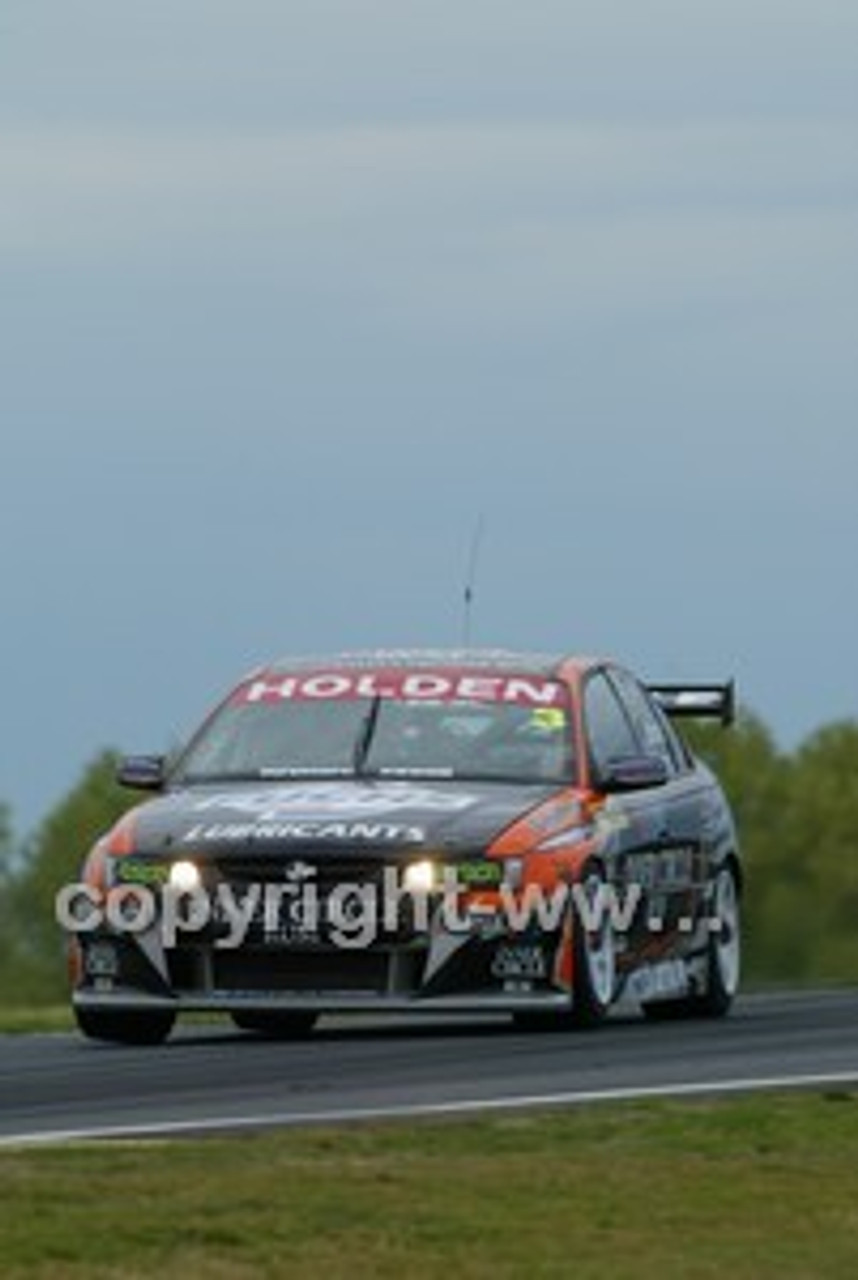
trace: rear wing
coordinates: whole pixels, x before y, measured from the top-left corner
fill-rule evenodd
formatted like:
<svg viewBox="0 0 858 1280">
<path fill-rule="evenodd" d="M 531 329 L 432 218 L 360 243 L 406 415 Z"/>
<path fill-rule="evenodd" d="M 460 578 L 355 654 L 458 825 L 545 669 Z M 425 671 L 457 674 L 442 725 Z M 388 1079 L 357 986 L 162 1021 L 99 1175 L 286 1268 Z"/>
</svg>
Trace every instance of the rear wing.
<svg viewBox="0 0 858 1280">
<path fill-rule="evenodd" d="M 726 727 L 735 721 L 736 705 L 734 680 L 721 683 L 684 683 L 650 684 L 647 687 L 666 714 L 672 717 L 717 718 Z"/>
</svg>

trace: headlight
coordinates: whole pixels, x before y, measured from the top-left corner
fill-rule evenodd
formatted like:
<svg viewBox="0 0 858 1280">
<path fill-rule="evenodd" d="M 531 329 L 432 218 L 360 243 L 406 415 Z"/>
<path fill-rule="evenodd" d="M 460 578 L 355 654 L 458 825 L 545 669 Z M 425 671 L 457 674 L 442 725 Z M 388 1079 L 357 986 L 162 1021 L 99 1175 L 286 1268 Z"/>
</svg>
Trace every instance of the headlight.
<svg viewBox="0 0 858 1280">
<path fill-rule="evenodd" d="M 171 887 L 181 892 L 190 892 L 200 887 L 201 879 L 199 869 L 193 862 L 182 860 L 172 864 L 169 876 L 169 883 Z"/>
<path fill-rule="evenodd" d="M 440 886 L 442 870 L 440 865 L 426 859 L 411 863 L 406 866 L 403 877 L 403 885 L 406 891 L 413 893 L 429 893 Z"/>
</svg>

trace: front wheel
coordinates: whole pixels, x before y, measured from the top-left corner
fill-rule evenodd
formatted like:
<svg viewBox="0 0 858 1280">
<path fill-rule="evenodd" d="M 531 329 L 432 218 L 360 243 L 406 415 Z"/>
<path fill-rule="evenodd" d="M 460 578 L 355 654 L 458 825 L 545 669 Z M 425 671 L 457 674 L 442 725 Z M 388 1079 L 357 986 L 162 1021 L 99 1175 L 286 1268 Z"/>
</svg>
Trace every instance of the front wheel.
<svg viewBox="0 0 858 1280">
<path fill-rule="evenodd" d="M 573 885 L 562 945 L 568 945 L 568 930 L 571 930 L 572 966 L 571 1005 L 566 1012 L 520 1012 L 513 1015 L 514 1024 L 519 1030 L 538 1031 L 593 1028 L 604 1020 L 613 1001 L 616 973 L 616 941 L 611 915 L 607 881 L 601 866 L 593 862 L 585 870 L 580 880 Z"/>
<path fill-rule="evenodd" d="M 586 1028 L 595 1026 L 605 1018 L 613 999 L 616 975 L 616 942 L 607 891 L 608 887 L 602 868 L 594 865 L 586 870 L 580 882 L 573 886 L 572 924 L 573 932 L 573 1001 L 569 1019 L 573 1027 Z"/>
<path fill-rule="evenodd" d="M 79 1030 L 88 1038 L 130 1045 L 154 1045 L 162 1043 L 169 1035 L 174 1025 L 176 1015 L 172 1010 L 160 1011 L 107 1010 L 83 1008 L 74 1008 L 74 1014 Z"/>
</svg>

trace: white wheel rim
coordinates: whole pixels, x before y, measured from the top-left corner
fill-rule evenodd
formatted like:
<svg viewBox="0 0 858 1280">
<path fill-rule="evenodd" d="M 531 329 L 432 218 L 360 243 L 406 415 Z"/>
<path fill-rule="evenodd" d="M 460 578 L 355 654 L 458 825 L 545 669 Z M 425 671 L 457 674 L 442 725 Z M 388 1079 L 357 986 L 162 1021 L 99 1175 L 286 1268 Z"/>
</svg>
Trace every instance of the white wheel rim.
<svg viewBox="0 0 858 1280">
<path fill-rule="evenodd" d="M 600 1005 L 607 1007 L 613 998 L 616 966 L 616 948 L 604 880 L 595 876 L 585 884 L 593 923 L 598 922 L 598 928 L 584 931 L 584 952 L 592 993 Z"/>
<path fill-rule="evenodd" d="M 739 905 L 734 876 L 729 870 L 725 869 L 720 872 L 716 882 L 713 922 L 717 922 L 715 933 L 715 958 L 721 983 L 727 994 L 734 995 L 738 988 L 739 983 L 741 954 Z"/>
</svg>

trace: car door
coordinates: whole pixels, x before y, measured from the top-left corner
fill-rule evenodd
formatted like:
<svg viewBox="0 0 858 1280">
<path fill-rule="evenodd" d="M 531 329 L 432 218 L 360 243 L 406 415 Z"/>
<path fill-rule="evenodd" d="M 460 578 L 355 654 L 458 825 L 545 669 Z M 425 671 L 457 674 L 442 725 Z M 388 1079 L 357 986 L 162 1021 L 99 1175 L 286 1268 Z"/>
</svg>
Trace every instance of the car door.
<svg viewBox="0 0 858 1280">
<path fill-rule="evenodd" d="M 600 778 L 608 777 L 612 761 L 658 757 L 664 766 L 661 783 L 607 792 L 597 823 L 602 830 L 601 854 L 620 904 L 637 903 L 633 913 L 623 910 L 624 926 L 617 934 L 617 967 L 621 991 L 641 1000 L 682 994 L 687 978 L 682 958 L 688 939 L 678 924 L 692 908 L 694 868 L 692 852 L 695 803 L 685 757 L 678 742 L 673 743 L 655 712 L 636 698 L 637 683 L 618 668 L 607 666 L 591 671 L 582 690 L 583 719 L 593 785 L 598 794 Z"/>
<path fill-rule="evenodd" d="M 649 896 L 649 931 L 653 937 L 661 933 L 665 953 L 683 954 L 692 935 L 694 923 L 703 904 L 707 877 L 707 859 L 702 840 L 706 787 L 683 745 L 649 694 L 630 672 L 613 666 L 606 674 L 632 725 L 636 740 L 644 754 L 662 759 L 667 773 L 667 781 L 657 797 L 653 812 L 655 841 Z"/>
</svg>

